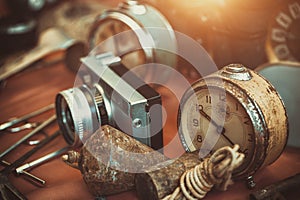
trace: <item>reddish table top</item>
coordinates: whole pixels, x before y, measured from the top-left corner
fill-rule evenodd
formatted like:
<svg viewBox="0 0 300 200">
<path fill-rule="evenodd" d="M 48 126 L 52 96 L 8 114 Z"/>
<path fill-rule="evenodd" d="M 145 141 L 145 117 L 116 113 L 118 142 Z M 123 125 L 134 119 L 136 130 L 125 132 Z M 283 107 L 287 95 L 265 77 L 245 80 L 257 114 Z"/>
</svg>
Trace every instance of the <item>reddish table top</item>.
<svg viewBox="0 0 300 200">
<path fill-rule="evenodd" d="M 11 78 L 7 81 L 5 87 L 0 89 L 0 107 L 1 113 L 0 118 L 0 122 L 4 122 L 15 116 L 20 116 L 55 102 L 54 101 L 55 95 L 60 91 L 73 86 L 75 74 L 69 70 L 62 63 L 59 63 L 48 66 L 31 68 L 18 75 Z M 30 199 L 44 199 L 43 197 L 54 199 L 92 199 L 94 198 L 89 192 L 85 184 L 79 171 L 68 166 L 59 157 L 34 169 L 30 172 L 47 181 L 45 187 L 41 188 L 37 187 L 26 180 L 21 176 L 10 175 L 10 180 L 16 187 Z M 300 149 L 287 147 L 283 153 L 277 161 L 271 165 L 260 171 L 254 176 L 257 183 L 257 189 L 293 175 L 300 172 Z M 250 192 L 246 187 L 244 182 L 238 182 L 233 185 L 225 192 L 212 191 L 207 196 L 207 200 L 222 199 L 247 199 Z M 179 104 L 168 98 L 168 104 L 164 103 L 168 97 L 168 93 L 163 97 L 163 104 L 165 106 L 168 117 L 164 131 L 166 133 L 176 133 L 176 122 L 177 110 L 173 108 Z M 29 159 L 29 161 L 65 146 L 66 145 L 61 135 Z M 0 151 L 3 151 L 28 132 L 27 130 L 16 134 L 0 134 Z M 5 157 L 5 160 L 12 162 L 31 148 L 27 145 L 22 145 Z M 132 191 L 108 197 L 108 199 L 137 199 L 134 191 Z M 179 140 L 175 139 L 174 148 L 170 148 L 166 153 L 168 156 L 172 156 L 182 150 Z M 55 112 L 52 111 L 35 119 L 37 121 L 46 119 Z M 46 132 L 52 133 L 58 128 L 55 122 L 53 125 L 46 129 Z M 166 143 L 175 136 L 174 134 L 165 134 L 164 139 Z"/>
<path fill-rule="evenodd" d="M 75 74 L 65 67 L 63 63 L 57 63 L 46 66 L 37 65 L 9 79 L 4 86 L 0 88 L 0 108 L 1 112 L 0 119 L 0 124 L 6 121 L 10 118 L 23 115 L 55 102 L 55 94 L 62 90 L 72 87 L 74 83 Z M 23 176 L 10 175 L 10 181 L 29 199 L 95 199 L 90 193 L 79 171 L 65 164 L 59 157 L 39 166 L 29 172 L 47 181 L 45 187 L 38 187 L 25 180 Z M 256 190 L 300 172 L 300 148 L 286 147 L 283 153 L 276 162 L 260 171 L 254 176 L 257 183 Z M 178 102 L 172 98 L 172 95 L 162 89 L 163 104 L 164 105 L 168 116 L 164 131 L 164 142 L 167 143 L 175 137 L 175 142 L 166 152 L 167 156 L 171 157 L 183 151 L 182 147 L 176 134 L 176 123 Z M 225 192 L 212 191 L 206 197 L 207 200 L 248 199 L 249 191 L 242 180 L 229 187 L 229 190 Z M 30 161 L 67 145 L 61 135 L 60 136 L 54 140 L 31 157 L 28 161 Z M 6 149 L 29 131 L 23 131 L 16 134 L 0 134 L 0 153 Z M 23 144 L 4 158 L 7 161 L 12 162 L 32 147 Z M 137 199 L 135 191 L 127 192 L 108 197 L 109 200 L 120 199 Z M 55 111 L 52 111 L 32 120 L 42 121 L 48 118 Z M 56 123 L 46 128 L 46 133 L 52 133 L 59 128 Z M 118 0 L 110 1 L 110 5 L 116 5 Z"/>
</svg>

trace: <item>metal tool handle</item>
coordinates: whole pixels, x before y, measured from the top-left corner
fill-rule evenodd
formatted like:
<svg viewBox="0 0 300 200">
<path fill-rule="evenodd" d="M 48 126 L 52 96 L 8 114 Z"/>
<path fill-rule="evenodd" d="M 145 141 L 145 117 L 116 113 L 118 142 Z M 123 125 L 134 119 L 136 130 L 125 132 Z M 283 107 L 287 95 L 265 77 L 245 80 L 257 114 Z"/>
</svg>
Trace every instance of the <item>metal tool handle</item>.
<svg viewBox="0 0 300 200">
<path fill-rule="evenodd" d="M 37 127 L 32 131 L 26 135 L 18 141 L 3 152 L 0 155 L 0 159 L 1 159 L 6 155 L 17 147 L 22 143 L 24 142 L 35 134 L 37 133 L 50 124 L 56 119 L 56 115 L 54 115 L 52 116 Z"/>
<path fill-rule="evenodd" d="M 45 145 L 60 135 L 60 132 L 58 131 L 56 132 L 47 138 L 43 140 L 39 144 L 29 151 L 22 156 L 11 164 L 0 171 L 1 178 L 0 191 L 1 195 L 1 199 L 6 200 L 7 198 L 7 200 L 11 199 L 11 195 L 8 194 L 9 191 L 10 193 L 10 194 L 14 195 L 14 199 L 18 198 L 18 199 L 22 200 L 26 200 L 26 197 L 13 186 L 8 180 L 8 176 L 12 171 L 14 169 L 26 160 L 32 155 L 40 149 Z"/>
<path fill-rule="evenodd" d="M 23 174 L 27 176 L 33 180 L 40 185 L 43 186 L 45 185 L 46 181 L 26 171 L 22 171 L 22 175 Z M 0 162 L 6 166 L 10 166 L 12 164 L 4 160 L 3 160 Z"/>
<path fill-rule="evenodd" d="M 30 118 L 38 115 L 49 110 L 54 108 L 54 104 L 50 104 L 50 105 L 44 107 L 40 109 L 30 113 L 18 118 L 4 123 L 0 125 L 0 131 L 2 131 L 16 124 L 24 121 Z"/>
<path fill-rule="evenodd" d="M 48 154 L 31 162 L 25 164 L 17 168 L 16 167 L 16 172 L 19 174 L 24 172 L 26 170 L 30 169 L 47 161 L 60 155 L 68 150 L 68 147 L 63 147 L 65 148 L 62 148 L 58 150 Z"/>
<path fill-rule="evenodd" d="M 45 145 L 54 139 L 58 136 L 60 135 L 60 131 L 56 131 L 56 132 L 47 138 L 44 139 L 38 144 L 33 148 L 18 159 L 15 161 L 9 166 L 8 166 L 0 172 L 0 173 L 5 174 L 5 173 L 7 174 L 17 167 L 18 166 L 19 166 L 32 155 L 40 149 Z"/>
</svg>

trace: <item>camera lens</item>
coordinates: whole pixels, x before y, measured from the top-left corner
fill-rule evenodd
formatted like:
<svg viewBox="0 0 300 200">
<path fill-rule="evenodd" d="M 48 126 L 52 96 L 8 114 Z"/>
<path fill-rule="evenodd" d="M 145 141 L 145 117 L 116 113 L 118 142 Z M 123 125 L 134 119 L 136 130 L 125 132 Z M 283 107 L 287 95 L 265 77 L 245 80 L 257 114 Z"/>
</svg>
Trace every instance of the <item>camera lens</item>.
<svg viewBox="0 0 300 200">
<path fill-rule="evenodd" d="M 97 88 L 89 89 L 87 86 L 83 85 L 84 86 L 72 88 L 61 92 L 56 96 L 56 112 L 58 124 L 67 143 L 73 146 L 79 146 L 95 132 L 102 125 L 107 123 L 107 119 L 106 110 L 103 101 L 102 95 Z"/>
<path fill-rule="evenodd" d="M 69 107 L 68 106 L 67 101 L 64 99 L 62 99 L 61 108 L 62 106 L 61 114 L 63 118 L 63 121 L 69 126 L 65 127 L 68 128 L 69 131 L 67 132 L 75 132 L 74 121 Z"/>
</svg>

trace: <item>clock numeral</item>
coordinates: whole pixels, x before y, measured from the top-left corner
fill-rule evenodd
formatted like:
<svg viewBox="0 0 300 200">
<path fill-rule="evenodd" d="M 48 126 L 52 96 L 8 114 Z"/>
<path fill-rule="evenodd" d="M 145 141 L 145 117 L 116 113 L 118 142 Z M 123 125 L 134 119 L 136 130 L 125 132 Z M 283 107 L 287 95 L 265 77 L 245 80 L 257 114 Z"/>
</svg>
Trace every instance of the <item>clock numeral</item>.
<svg viewBox="0 0 300 200">
<path fill-rule="evenodd" d="M 286 41 L 286 37 L 287 33 L 285 32 L 286 31 L 281 29 L 275 28 L 273 29 L 272 30 L 271 37 L 273 41 L 280 42 L 284 42 Z"/>
<path fill-rule="evenodd" d="M 277 45 L 275 48 L 274 46 L 274 51 L 277 56 L 281 59 L 287 59 L 289 57 L 290 53 L 290 52 L 287 45 L 285 44 L 281 44 Z"/>
<path fill-rule="evenodd" d="M 292 20 L 286 13 L 280 12 L 278 16 L 276 18 L 277 23 L 281 26 L 286 29 L 288 29 L 290 25 L 292 22 Z"/>
<path fill-rule="evenodd" d="M 289 10 L 293 18 L 296 19 L 300 17 L 300 4 L 299 6 L 298 2 L 294 2 L 294 3 L 289 5 Z"/>
<path fill-rule="evenodd" d="M 197 119 L 193 119 L 193 126 L 198 127 L 199 125 L 199 120 Z"/>
<path fill-rule="evenodd" d="M 206 103 L 212 104 L 211 103 L 211 96 L 207 95 L 206 98 Z"/>
<path fill-rule="evenodd" d="M 203 139 L 201 135 L 197 135 L 197 142 L 202 143 L 203 141 Z"/>
</svg>

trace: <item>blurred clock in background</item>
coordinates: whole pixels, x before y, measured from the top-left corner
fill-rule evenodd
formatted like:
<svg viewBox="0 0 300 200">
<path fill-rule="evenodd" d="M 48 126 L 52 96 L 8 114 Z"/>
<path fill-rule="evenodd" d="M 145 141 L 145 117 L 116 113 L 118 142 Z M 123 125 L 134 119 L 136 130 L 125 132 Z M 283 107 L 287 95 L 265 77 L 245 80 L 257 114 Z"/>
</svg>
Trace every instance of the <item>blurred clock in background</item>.
<svg viewBox="0 0 300 200">
<path fill-rule="evenodd" d="M 267 56 L 265 43 L 266 42 L 269 24 L 275 10 L 282 4 L 286 4 L 286 0 L 200 0 L 180 1 L 166 0 L 162 1 L 156 0 L 145 0 L 149 3 L 161 11 L 169 21 L 175 31 L 181 32 L 191 37 L 202 45 L 211 56 L 215 63 L 220 68 L 231 63 L 241 63 L 253 69 L 260 65 L 269 61 Z M 193 75 L 191 71 L 188 74 Z"/>
<path fill-rule="evenodd" d="M 268 33 L 266 43 L 266 48 L 268 57 L 271 62 L 282 61 L 295 61 L 300 62 L 300 45 L 299 47 L 300 41 L 300 0 L 290 0 L 283 3 L 279 6 L 277 10 L 275 10 L 270 22 L 270 26 L 268 28 Z"/>
<path fill-rule="evenodd" d="M 220 13 L 218 18 L 208 17 L 207 26 L 208 30 L 207 39 L 207 49 L 219 68 L 220 67 L 232 63 L 241 63 L 248 66 L 249 68 L 253 69 L 262 64 L 268 62 L 268 57 L 266 53 L 265 46 L 270 19 L 278 6 L 282 4 L 283 0 L 223 0 L 223 4 L 220 9 Z"/>
</svg>

